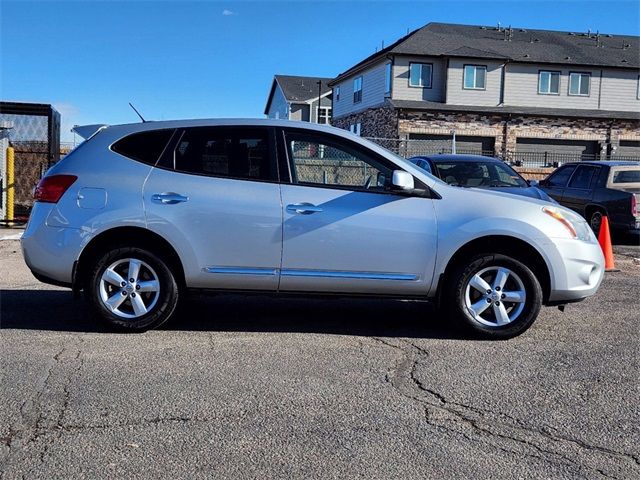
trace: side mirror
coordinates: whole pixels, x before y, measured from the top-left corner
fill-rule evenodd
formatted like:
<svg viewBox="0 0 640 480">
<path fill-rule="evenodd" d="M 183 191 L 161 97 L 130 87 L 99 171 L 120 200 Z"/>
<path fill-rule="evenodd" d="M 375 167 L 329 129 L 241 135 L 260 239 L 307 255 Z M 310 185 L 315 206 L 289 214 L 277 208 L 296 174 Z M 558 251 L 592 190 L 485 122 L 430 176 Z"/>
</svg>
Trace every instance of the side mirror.
<svg viewBox="0 0 640 480">
<path fill-rule="evenodd" d="M 531 180 L 528 182 L 531 187 L 538 187 L 540 184 L 541 183 L 537 180 Z"/>
<path fill-rule="evenodd" d="M 410 191 L 414 189 L 414 180 L 413 176 L 409 173 L 402 170 L 394 170 L 392 177 L 392 186 L 397 189 L 405 191 Z"/>
</svg>

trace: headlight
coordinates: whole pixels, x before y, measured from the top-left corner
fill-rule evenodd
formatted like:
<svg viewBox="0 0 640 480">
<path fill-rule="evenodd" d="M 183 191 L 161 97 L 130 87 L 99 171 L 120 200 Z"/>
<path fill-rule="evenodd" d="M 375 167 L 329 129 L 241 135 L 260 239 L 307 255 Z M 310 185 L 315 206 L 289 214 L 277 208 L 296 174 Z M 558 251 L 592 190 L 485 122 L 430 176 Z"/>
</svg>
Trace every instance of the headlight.
<svg viewBox="0 0 640 480">
<path fill-rule="evenodd" d="M 570 234 L 572 238 L 592 243 L 596 243 L 596 239 L 591 229 L 585 220 L 577 214 L 567 210 L 560 210 L 557 208 L 549 206 L 545 206 L 541 210 L 562 224 Z"/>
</svg>

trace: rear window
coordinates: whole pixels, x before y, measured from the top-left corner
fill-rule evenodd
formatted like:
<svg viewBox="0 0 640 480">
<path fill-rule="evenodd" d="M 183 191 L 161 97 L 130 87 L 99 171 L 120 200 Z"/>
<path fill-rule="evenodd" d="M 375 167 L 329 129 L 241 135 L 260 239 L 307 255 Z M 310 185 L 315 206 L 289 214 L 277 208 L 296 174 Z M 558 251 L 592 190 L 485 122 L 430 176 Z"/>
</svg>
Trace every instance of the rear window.
<svg viewBox="0 0 640 480">
<path fill-rule="evenodd" d="M 136 133 L 127 136 L 112 145 L 111 149 L 115 152 L 132 159 L 151 165 L 155 165 L 170 139 L 174 131 L 173 129 L 165 129 L 163 130 L 155 130 Z"/>
<path fill-rule="evenodd" d="M 214 127 L 187 128 L 177 144 L 174 154 L 174 169 L 181 172 L 240 179 L 259 180 L 276 180 L 276 173 L 272 163 L 272 152 L 269 131 L 263 128 L 236 128 Z"/>
<path fill-rule="evenodd" d="M 624 184 L 629 183 L 640 183 L 640 170 L 618 170 L 613 173 L 612 183 L 620 183 Z"/>
<path fill-rule="evenodd" d="M 579 166 L 576 172 L 571 179 L 569 186 L 571 188 L 588 189 L 591 183 L 592 178 L 597 168 L 592 166 Z"/>
<path fill-rule="evenodd" d="M 562 167 L 555 172 L 545 181 L 548 186 L 564 187 L 575 169 L 575 165 L 568 166 Z"/>
</svg>

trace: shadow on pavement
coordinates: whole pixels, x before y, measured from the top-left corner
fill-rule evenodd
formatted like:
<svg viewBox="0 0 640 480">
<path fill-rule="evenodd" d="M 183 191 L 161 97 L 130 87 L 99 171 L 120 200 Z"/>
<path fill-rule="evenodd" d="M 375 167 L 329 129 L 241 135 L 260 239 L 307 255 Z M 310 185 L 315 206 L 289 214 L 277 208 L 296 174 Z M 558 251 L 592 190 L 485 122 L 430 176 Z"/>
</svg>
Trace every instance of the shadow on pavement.
<svg viewBox="0 0 640 480">
<path fill-rule="evenodd" d="M 612 242 L 614 246 L 627 246 L 640 247 L 640 234 L 623 232 L 611 231 Z"/>
<path fill-rule="evenodd" d="M 466 338 L 463 334 L 450 327 L 433 307 L 426 302 L 370 299 L 323 299 L 298 297 L 281 298 L 258 295 L 241 295 L 222 294 L 213 296 L 191 296 L 172 321 L 160 328 L 164 330 L 185 331 L 254 332 L 279 332 L 450 339 Z M 50 331 L 108 333 L 112 332 L 90 309 L 84 300 L 74 300 L 70 291 L 62 290 L 3 290 L 0 294 L 0 329 L 46 330 Z"/>
</svg>

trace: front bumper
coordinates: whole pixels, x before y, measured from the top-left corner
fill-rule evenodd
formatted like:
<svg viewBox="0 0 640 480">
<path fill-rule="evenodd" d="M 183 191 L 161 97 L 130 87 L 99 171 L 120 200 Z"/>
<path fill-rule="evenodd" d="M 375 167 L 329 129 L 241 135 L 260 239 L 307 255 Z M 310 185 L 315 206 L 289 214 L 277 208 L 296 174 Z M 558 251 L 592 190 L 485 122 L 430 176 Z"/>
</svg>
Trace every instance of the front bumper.
<svg viewBox="0 0 640 480">
<path fill-rule="evenodd" d="M 579 301 L 596 293 L 604 276 L 604 258 L 600 246 L 596 243 L 589 243 L 581 241 L 566 239 L 553 239 L 552 243 L 555 248 L 552 249 L 554 258 L 550 258 L 551 288 L 548 303 L 553 304 L 567 303 Z"/>
</svg>

